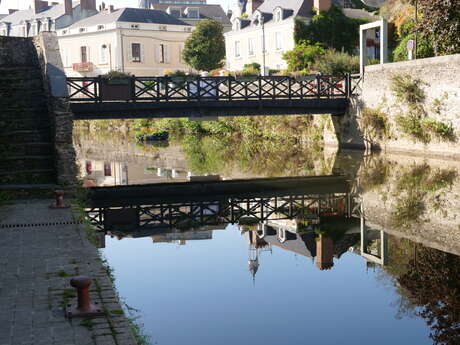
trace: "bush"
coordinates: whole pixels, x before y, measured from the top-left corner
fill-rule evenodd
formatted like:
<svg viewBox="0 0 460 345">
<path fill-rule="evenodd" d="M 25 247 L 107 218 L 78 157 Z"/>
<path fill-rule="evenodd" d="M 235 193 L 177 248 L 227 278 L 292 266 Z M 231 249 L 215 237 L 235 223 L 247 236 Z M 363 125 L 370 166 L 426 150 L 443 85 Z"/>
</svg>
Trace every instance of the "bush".
<svg viewBox="0 0 460 345">
<path fill-rule="evenodd" d="M 102 78 L 108 80 L 121 79 L 130 78 L 131 76 L 131 74 L 118 71 L 112 70 L 103 75 L 101 75 Z"/>
<path fill-rule="evenodd" d="M 413 79 L 411 75 L 407 74 L 395 74 L 391 77 L 392 85 L 392 90 L 394 94 L 398 100 L 405 103 L 410 106 L 416 105 L 424 102 L 425 98 L 425 94 L 421 87 L 422 81 L 418 79 Z"/>
<path fill-rule="evenodd" d="M 255 63 L 245 64 L 244 67 L 245 71 L 247 69 L 259 70 L 260 72 L 261 68 L 261 65 L 259 63 L 253 62 Z"/>
<path fill-rule="evenodd" d="M 422 127 L 426 130 L 430 132 L 437 137 L 450 141 L 455 141 L 456 137 L 452 126 L 447 124 L 443 122 L 432 119 L 426 119 L 422 121 Z"/>
<path fill-rule="evenodd" d="M 287 62 L 289 71 L 300 71 L 302 70 L 309 71 L 312 64 L 321 56 L 325 54 L 325 49 L 319 43 L 311 44 L 307 41 L 303 41 L 298 44 L 296 44 L 293 50 L 287 52 L 283 54 L 283 59 Z"/>
<path fill-rule="evenodd" d="M 374 132 L 381 137 L 388 135 L 389 128 L 388 127 L 388 118 L 385 113 L 378 109 L 366 108 L 363 109 L 361 116 L 361 123 L 367 133 L 371 131 Z"/>
<path fill-rule="evenodd" d="M 313 64 L 312 68 L 317 71 L 329 75 L 336 75 L 350 73 L 359 73 L 360 68 L 359 57 L 355 56 L 351 56 L 346 53 L 336 51 L 331 49 L 331 50 L 326 51 L 324 55 L 318 57 L 317 61 Z"/>
<path fill-rule="evenodd" d="M 411 33 L 401 39 L 398 45 L 393 52 L 393 61 L 404 61 L 408 60 L 407 44 L 409 40 L 415 40 L 415 35 Z M 426 39 L 419 37 L 417 45 L 417 58 L 425 58 L 434 56 L 434 51 L 430 41 Z"/>
<path fill-rule="evenodd" d="M 416 116 L 412 115 L 406 116 L 398 115 L 396 118 L 396 123 L 400 128 L 402 132 L 419 140 L 427 144 L 430 140 L 430 136 L 428 132 L 424 129 L 422 125 L 422 121 Z"/>
</svg>

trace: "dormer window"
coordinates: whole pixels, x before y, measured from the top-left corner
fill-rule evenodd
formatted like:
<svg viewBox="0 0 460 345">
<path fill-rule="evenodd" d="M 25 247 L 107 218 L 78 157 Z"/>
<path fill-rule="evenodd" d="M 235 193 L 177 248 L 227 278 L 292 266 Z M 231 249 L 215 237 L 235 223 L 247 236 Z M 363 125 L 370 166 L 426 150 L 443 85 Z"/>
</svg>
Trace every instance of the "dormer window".
<svg viewBox="0 0 460 345">
<path fill-rule="evenodd" d="M 233 26 L 233 30 L 236 31 L 241 30 L 241 21 L 237 19 L 237 20 L 234 21 Z"/>
<path fill-rule="evenodd" d="M 252 22 L 252 25 L 255 26 L 260 26 L 262 24 L 263 18 L 261 14 L 260 13 L 260 12 L 256 14 Z"/>
<path fill-rule="evenodd" d="M 170 15 L 174 17 L 179 18 L 181 17 L 181 9 L 179 7 L 175 7 L 169 6 L 166 12 Z"/>
<path fill-rule="evenodd" d="M 103 30 L 104 29 L 104 25 L 98 25 L 97 28 L 97 30 Z"/>
<path fill-rule="evenodd" d="M 160 31 L 167 31 L 167 26 L 165 25 L 160 25 L 159 28 Z"/>
<path fill-rule="evenodd" d="M 199 9 L 197 8 L 192 8 L 188 7 L 187 9 L 186 7 L 185 13 L 187 18 L 195 19 L 199 19 L 200 17 Z"/>
<path fill-rule="evenodd" d="M 279 22 L 283 20 L 283 9 L 279 7 L 277 7 L 274 12 L 274 17 L 276 22 Z"/>
<path fill-rule="evenodd" d="M 86 31 L 86 28 L 79 28 L 79 32 L 82 33 Z"/>
</svg>

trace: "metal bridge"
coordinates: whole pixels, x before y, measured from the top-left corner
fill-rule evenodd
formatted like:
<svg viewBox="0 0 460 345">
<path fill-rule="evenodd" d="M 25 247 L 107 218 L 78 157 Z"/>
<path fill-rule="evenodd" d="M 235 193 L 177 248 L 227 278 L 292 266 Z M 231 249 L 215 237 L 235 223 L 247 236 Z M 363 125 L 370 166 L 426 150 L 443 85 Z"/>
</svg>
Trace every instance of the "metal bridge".
<svg viewBox="0 0 460 345">
<path fill-rule="evenodd" d="M 353 208 L 349 185 L 343 176 L 325 176 L 323 177 L 306 177 L 198 182 L 172 183 L 154 185 L 134 186 L 100 187 L 90 188 L 89 197 L 89 207 L 86 211 L 90 222 L 100 230 L 156 228 L 172 228 L 185 229 L 202 226 L 244 222 L 248 217 L 254 222 L 263 222 L 269 220 L 292 219 L 314 215 L 318 216 L 340 214 L 350 216 Z"/>
<path fill-rule="evenodd" d="M 326 114 L 341 115 L 346 112 L 349 98 L 357 93 L 360 76 L 347 74 L 342 76 L 310 75 L 296 78 L 289 76 L 249 77 L 146 77 L 133 77 L 109 80 L 101 77 L 66 78 L 72 110 L 77 120 L 92 119 L 108 119 L 198 117 L 271 115 L 306 114 Z"/>
</svg>

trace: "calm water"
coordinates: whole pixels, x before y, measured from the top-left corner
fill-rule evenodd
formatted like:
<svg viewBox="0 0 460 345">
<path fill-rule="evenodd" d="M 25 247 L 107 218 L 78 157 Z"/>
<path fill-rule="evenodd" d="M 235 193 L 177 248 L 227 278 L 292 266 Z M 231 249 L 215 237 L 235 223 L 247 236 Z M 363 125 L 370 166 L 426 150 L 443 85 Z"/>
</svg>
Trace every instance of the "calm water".
<svg viewBox="0 0 460 345">
<path fill-rule="evenodd" d="M 284 212 L 280 207 L 268 221 L 254 223 L 254 217 L 243 217 L 238 225 L 225 223 L 176 228 L 158 228 L 138 230 L 108 230 L 103 253 L 113 268 L 119 293 L 129 307 L 137 309 L 146 334 L 151 335 L 152 343 L 169 345 L 188 344 L 261 344 L 268 345 L 291 344 L 460 344 L 460 238 L 458 214 L 460 187 L 458 163 L 398 156 L 365 156 L 355 153 L 338 154 L 327 149 L 290 144 L 278 145 L 268 142 L 247 142 L 243 140 L 183 138 L 171 141 L 168 147 L 139 146 L 128 138 L 80 133 L 76 137 L 81 174 L 87 186 L 104 186 L 188 181 L 191 177 L 212 174 L 224 179 L 274 177 L 344 175 L 348 182 L 348 190 L 323 193 L 324 204 L 305 206 L 302 217 L 275 217 Z"/>
</svg>

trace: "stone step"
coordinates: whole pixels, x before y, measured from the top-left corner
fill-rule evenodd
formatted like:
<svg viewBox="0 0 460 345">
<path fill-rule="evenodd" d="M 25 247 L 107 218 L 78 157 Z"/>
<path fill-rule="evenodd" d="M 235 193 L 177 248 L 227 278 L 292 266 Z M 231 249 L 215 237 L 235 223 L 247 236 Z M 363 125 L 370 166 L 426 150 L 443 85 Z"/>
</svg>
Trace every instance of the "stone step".
<svg viewBox="0 0 460 345">
<path fill-rule="evenodd" d="M 42 117 L 37 117 L 33 118 L 11 119 L 0 118 L 0 134 L 5 131 L 26 130 L 34 129 L 39 130 L 50 129 L 51 125 L 49 119 Z"/>
<path fill-rule="evenodd" d="M 12 170 L 5 172 L 0 171 L 0 184 L 52 184 L 56 183 L 56 175 L 54 169 L 47 169 L 25 170 Z"/>
<path fill-rule="evenodd" d="M 53 143 L 45 142 L 36 142 L 32 143 L 14 144 L 5 145 L 6 151 L 4 154 L 4 157 L 8 157 L 8 155 L 21 156 L 49 155 L 52 156 L 55 150 Z"/>
<path fill-rule="evenodd" d="M 0 113 L 0 120 L 3 119 L 7 120 L 12 119 L 23 119 L 43 117 L 44 118 L 48 118 L 48 110 L 47 106 L 45 102 L 41 102 L 41 104 L 32 105 L 28 106 L 22 106 L 17 104 L 13 104 L 7 105 L 3 107 Z"/>
<path fill-rule="evenodd" d="M 40 142 L 51 142 L 51 134 L 49 130 L 15 130 L 11 131 L 7 131 L 0 134 L 0 143 L 7 144 L 33 143 Z"/>
<path fill-rule="evenodd" d="M 39 156 L 35 155 L 31 156 L 6 156 L 8 155 L 2 157 L 2 160 L 0 160 L 0 171 L 17 170 L 22 170 L 53 169 L 55 164 L 54 156 L 50 155 L 45 155 Z"/>
</svg>

